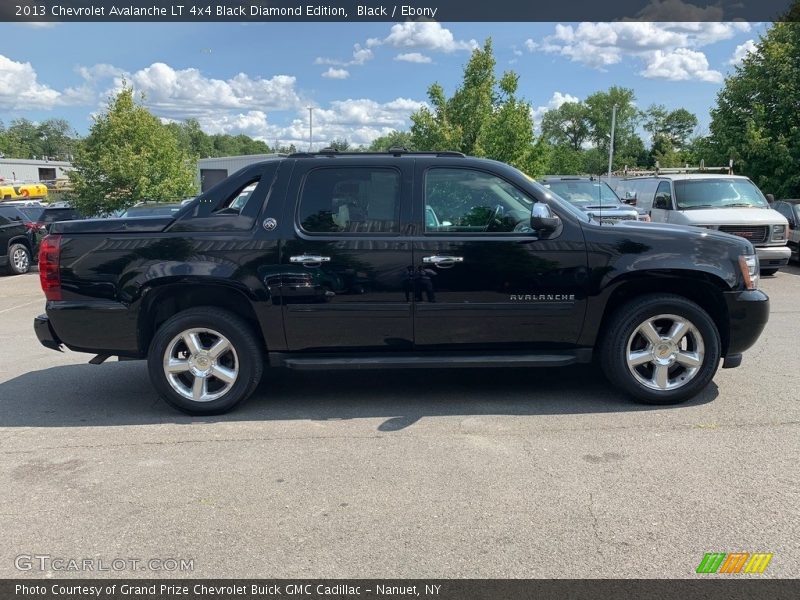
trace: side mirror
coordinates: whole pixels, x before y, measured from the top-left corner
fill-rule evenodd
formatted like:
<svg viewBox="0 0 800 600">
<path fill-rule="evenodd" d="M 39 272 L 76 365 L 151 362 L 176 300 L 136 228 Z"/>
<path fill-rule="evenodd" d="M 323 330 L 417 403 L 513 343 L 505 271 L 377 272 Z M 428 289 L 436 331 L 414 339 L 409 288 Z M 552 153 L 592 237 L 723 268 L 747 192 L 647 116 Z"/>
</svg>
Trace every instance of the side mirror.
<svg viewBox="0 0 800 600">
<path fill-rule="evenodd" d="M 654 201 L 653 208 L 658 209 L 668 210 L 671 208 L 666 197 L 664 196 L 656 196 Z"/>
<path fill-rule="evenodd" d="M 558 227 L 560 221 L 557 215 L 553 213 L 548 205 L 542 202 L 535 202 L 532 207 L 531 212 L 531 226 L 534 230 L 547 233 L 555 231 Z"/>
<path fill-rule="evenodd" d="M 627 204 L 632 206 L 636 206 L 637 202 L 637 198 L 635 194 L 633 193 L 628 192 L 625 197 L 623 201 Z"/>
</svg>

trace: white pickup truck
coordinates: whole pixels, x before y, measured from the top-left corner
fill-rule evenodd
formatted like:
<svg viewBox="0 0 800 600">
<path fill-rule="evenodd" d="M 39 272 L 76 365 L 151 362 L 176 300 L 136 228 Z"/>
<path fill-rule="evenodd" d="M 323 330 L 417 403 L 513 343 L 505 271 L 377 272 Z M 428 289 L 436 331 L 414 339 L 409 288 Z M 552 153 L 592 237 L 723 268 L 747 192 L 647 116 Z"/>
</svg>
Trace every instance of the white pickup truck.
<svg viewBox="0 0 800 600">
<path fill-rule="evenodd" d="M 617 186 L 617 192 L 628 202 L 648 211 L 653 222 L 688 225 L 717 230 L 742 237 L 750 241 L 757 251 L 762 275 L 772 275 L 789 262 L 790 250 L 787 246 L 788 221 L 785 217 L 771 208 L 760 190 L 747 177 L 741 176 L 700 173 L 678 173 L 635 177 L 622 179 Z"/>
</svg>

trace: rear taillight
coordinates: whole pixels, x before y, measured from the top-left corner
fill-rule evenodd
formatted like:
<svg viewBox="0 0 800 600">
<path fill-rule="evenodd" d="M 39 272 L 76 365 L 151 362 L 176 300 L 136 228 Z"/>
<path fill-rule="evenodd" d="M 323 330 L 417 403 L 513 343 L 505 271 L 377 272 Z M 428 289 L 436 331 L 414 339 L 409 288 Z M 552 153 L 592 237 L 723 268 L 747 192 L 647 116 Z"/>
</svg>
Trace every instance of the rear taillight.
<svg viewBox="0 0 800 600">
<path fill-rule="evenodd" d="M 41 242 L 39 250 L 39 270 L 41 286 L 47 300 L 61 300 L 60 256 L 61 235 L 46 235 Z"/>
</svg>

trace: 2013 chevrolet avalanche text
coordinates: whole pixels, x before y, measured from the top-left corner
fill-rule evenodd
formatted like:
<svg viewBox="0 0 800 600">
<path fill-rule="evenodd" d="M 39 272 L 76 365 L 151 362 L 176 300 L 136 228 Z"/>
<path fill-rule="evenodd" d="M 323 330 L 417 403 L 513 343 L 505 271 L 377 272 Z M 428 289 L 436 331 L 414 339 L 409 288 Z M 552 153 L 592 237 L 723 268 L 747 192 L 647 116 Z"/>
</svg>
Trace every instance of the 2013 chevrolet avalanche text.
<svg viewBox="0 0 800 600">
<path fill-rule="evenodd" d="M 47 300 L 46 312 L 33 323 L 43 345 L 97 354 L 92 363 L 113 356 L 147 360 L 153 385 L 167 402 L 187 412 L 205 414 L 225 412 L 254 392 L 266 365 L 305 369 L 416 367 L 562 366 L 599 359 L 609 380 L 634 397 L 647 403 L 666 404 L 690 399 L 708 384 L 719 367 L 738 367 L 742 353 L 755 342 L 768 320 L 769 300 L 758 288 L 759 261 L 749 240 L 718 232 L 678 226 L 628 223 L 605 227 L 509 165 L 450 152 L 415 153 L 395 149 L 387 153 L 303 153 L 263 161 L 233 174 L 172 215 L 149 218 L 74 221 L 54 224 L 40 251 L 40 277 Z"/>
</svg>

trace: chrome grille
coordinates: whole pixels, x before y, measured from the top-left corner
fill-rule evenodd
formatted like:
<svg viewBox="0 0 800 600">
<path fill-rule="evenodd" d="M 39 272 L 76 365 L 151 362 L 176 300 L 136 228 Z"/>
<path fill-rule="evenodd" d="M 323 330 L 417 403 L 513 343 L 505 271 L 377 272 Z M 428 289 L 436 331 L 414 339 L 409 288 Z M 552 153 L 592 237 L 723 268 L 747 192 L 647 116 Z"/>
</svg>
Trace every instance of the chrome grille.
<svg viewBox="0 0 800 600">
<path fill-rule="evenodd" d="M 742 237 L 754 244 L 766 242 L 768 237 L 769 226 L 726 226 L 724 225 L 719 227 L 720 231 Z"/>
</svg>

